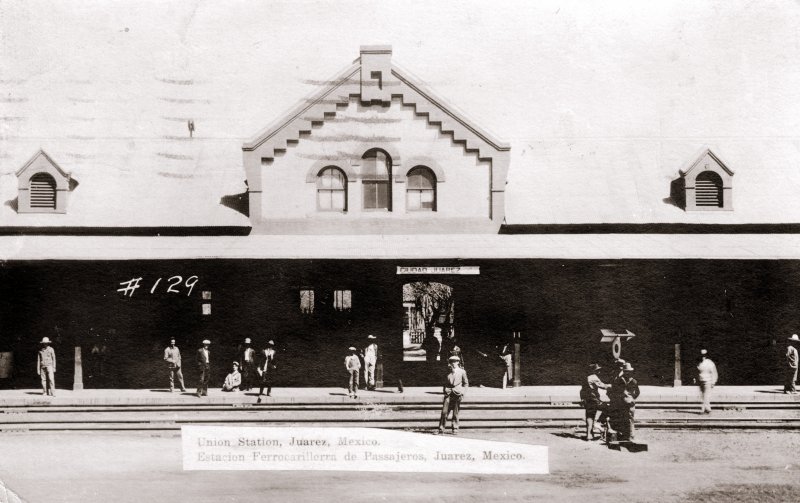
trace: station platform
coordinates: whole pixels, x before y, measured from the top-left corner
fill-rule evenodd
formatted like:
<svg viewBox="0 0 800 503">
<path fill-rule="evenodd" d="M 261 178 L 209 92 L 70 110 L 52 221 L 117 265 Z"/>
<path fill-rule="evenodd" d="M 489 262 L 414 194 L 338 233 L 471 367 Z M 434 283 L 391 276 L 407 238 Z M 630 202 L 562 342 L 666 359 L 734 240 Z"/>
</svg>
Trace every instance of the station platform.
<svg viewBox="0 0 800 503">
<path fill-rule="evenodd" d="M 188 388 L 186 392 L 171 392 L 167 389 L 86 389 L 78 391 L 57 388 L 55 397 L 42 396 L 41 390 L 32 389 L 14 390 L 0 390 L 0 407 L 52 405 L 56 406 L 117 405 L 222 404 L 254 403 L 257 399 L 257 390 L 245 392 L 224 392 L 217 388 L 209 388 L 207 397 L 197 398 L 195 388 Z M 442 400 L 442 387 L 406 387 L 402 394 L 395 388 L 384 387 L 373 391 L 360 390 L 357 399 L 350 398 L 345 388 L 273 388 L 271 397 L 262 396 L 262 404 L 327 404 L 380 403 L 392 404 L 413 403 L 436 403 Z M 517 402 L 559 404 L 579 403 L 579 386 L 523 386 L 505 389 L 482 387 L 469 387 L 465 395 L 464 403 L 512 403 Z M 784 394 L 781 386 L 719 386 L 714 389 L 713 398 L 714 403 L 788 403 L 800 405 L 800 394 Z M 701 399 L 698 386 L 665 387 L 651 386 L 640 386 L 641 394 L 636 404 L 662 403 L 681 404 L 700 403 Z"/>
</svg>

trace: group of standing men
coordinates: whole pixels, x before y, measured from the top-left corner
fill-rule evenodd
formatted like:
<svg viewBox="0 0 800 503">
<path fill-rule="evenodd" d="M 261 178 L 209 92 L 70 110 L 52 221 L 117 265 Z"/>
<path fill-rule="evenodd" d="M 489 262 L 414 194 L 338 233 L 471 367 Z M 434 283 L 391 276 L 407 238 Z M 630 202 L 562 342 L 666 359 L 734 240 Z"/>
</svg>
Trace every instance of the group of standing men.
<svg viewBox="0 0 800 503">
<path fill-rule="evenodd" d="M 247 392 L 257 385 L 260 386 L 257 403 L 261 402 L 265 387 L 270 397 L 276 368 L 276 353 L 274 341 L 270 340 L 262 351 L 258 352 L 251 347 L 251 339 L 246 337 L 243 348 L 240 352 L 241 362 L 237 361 L 232 362 L 232 370 L 226 377 L 223 384 L 222 391 L 230 392 L 242 390 Z M 210 378 L 211 354 L 210 347 L 211 341 L 207 339 L 202 341 L 202 347 L 197 350 L 196 357 L 196 362 L 199 374 L 199 381 L 196 394 L 198 397 L 207 396 L 208 386 Z M 170 392 L 174 391 L 174 382 L 177 377 L 181 391 L 186 391 L 181 369 L 182 365 L 180 350 L 175 344 L 175 339 L 171 339 L 169 345 L 164 351 L 164 360 L 168 365 L 170 388 Z"/>
<path fill-rule="evenodd" d="M 353 346 L 348 348 L 349 354 L 345 358 L 345 368 L 348 373 L 348 396 L 355 399 L 357 395 L 360 383 L 360 375 L 362 367 L 361 362 L 363 358 L 364 364 L 363 368 L 364 374 L 364 381 L 366 389 L 370 390 L 374 390 L 376 386 L 376 381 L 375 377 L 378 358 L 378 351 L 377 338 L 370 334 L 367 338 L 367 343 L 363 351 L 360 355 L 357 348 Z"/>
<path fill-rule="evenodd" d="M 618 439 L 632 441 L 635 435 L 634 419 L 635 409 L 635 402 L 640 394 L 637 380 L 633 376 L 634 369 L 630 363 L 620 359 L 616 359 L 617 371 L 610 384 L 606 384 L 598 377 L 597 373 L 601 368 L 598 364 L 594 363 L 589 366 L 588 374 L 581 387 L 580 395 L 584 404 L 586 423 L 586 441 L 601 438 L 602 432 L 595 429 L 596 416 L 599 411 L 601 416 L 597 419 L 607 432 L 609 425 L 618 433 Z M 599 389 L 605 389 L 609 400 L 602 400 Z"/>
</svg>

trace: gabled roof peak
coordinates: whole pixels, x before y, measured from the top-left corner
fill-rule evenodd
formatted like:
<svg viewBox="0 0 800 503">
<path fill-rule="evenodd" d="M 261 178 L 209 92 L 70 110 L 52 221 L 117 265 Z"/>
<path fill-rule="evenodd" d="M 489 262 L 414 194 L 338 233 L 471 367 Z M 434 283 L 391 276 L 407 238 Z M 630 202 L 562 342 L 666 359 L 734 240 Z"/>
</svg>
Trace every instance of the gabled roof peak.
<svg viewBox="0 0 800 503">
<path fill-rule="evenodd" d="M 699 165 L 703 158 L 707 155 L 723 170 L 730 176 L 734 176 L 734 172 L 727 167 L 724 162 L 722 162 L 718 156 L 713 153 L 709 147 L 704 147 L 700 152 L 688 166 L 685 170 L 679 170 L 680 176 L 684 177 L 694 170 Z"/>
<path fill-rule="evenodd" d="M 15 175 L 19 177 L 33 164 L 35 160 L 41 156 L 43 156 L 64 178 L 68 179 L 70 178 L 70 174 L 64 171 L 41 147 L 20 169 L 16 171 Z"/>
</svg>

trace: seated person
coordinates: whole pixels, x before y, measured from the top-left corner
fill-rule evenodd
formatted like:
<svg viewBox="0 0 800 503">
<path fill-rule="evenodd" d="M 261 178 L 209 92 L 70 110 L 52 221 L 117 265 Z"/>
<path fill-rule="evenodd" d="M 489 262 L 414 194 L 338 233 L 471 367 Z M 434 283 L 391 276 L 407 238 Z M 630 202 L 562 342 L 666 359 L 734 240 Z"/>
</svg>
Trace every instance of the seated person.
<svg viewBox="0 0 800 503">
<path fill-rule="evenodd" d="M 239 387 L 241 386 L 241 375 L 239 371 L 239 362 L 233 362 L 232 372 L 227 375 L 223 384 L 222 391 L 229 392 L 235 391 L 239 391 Z"/>
</svg>

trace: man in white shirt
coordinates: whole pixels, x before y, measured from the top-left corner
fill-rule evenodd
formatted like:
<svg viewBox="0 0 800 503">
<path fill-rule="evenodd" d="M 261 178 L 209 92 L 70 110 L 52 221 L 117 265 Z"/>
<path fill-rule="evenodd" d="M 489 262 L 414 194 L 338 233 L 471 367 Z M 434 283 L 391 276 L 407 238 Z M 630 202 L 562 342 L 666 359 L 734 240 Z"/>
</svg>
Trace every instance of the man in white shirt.
<svg viewBox="0 0 800 503">
<path fill-rule="evenodd" d="M 796 393 L 795 383 L 797 379 L 798 369 L 798 352 L 794 345 L 800 341 L 800 339 L 797 334 L 794 334 L 788 338 L 786 355 L 787 365 L 787 370 L 785 376 L 784 393 L 788 393 L 792 394 Z"/>
<path fill-rule="evenodd" d="M 345 359 L 345 367 L 349 374 L 348 395 L 352 398 L 356 399 L 359 385 L 359 375 L 361 367 L 361 364 L 355 347 L 350 347 L 349 350 L 350 354 Z"/>
<path fill-rule="evenodd" d="M 701 351 L 701 362 L 697 365 L 698 377 L 698 381 L 701 391 L 703 402 L 702 409 L 702 413 L 707 414 L 711 412 L 710 399 L 711 391 L 715 385 L 718 379 L 718 374 L 714 362 L 707 357 L 707 351 L 703 348 Z"/>
<path fill-rule="evenodd" d="M 373 335 L 368 335 L 367 345 L 364 350 L 364 369 L 365 385 L 367 389 L 374 390 L 375 388 L 375 371 L 378 354 L 378 347 L 376 341 L 376 337 Z"/>
</svg>

